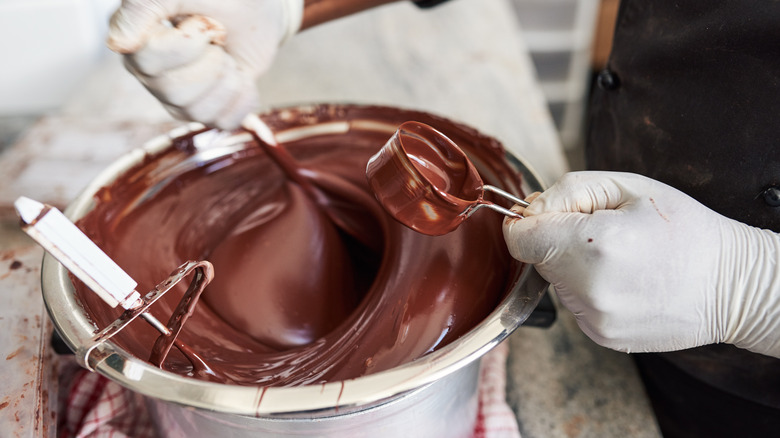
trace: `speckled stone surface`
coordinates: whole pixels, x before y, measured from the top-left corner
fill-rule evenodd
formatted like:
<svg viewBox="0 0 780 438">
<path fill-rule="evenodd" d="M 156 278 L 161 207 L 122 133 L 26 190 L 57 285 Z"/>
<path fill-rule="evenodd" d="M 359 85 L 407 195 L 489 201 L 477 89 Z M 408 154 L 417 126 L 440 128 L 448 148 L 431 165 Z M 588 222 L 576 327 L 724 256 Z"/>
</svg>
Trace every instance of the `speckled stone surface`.
<svg viewBox="0 0 780 438">
<path fill-rule="evenodd" d="M 522 436 L 526 438 L 559 437 L 571 438 L 592 437 L 617 437 L 652 438 L 661 436 L 640 379 L 629 355 L 606 349 L 594 343 L 580 331 L 572 314 L 559 306 L 557 321 L 548 329 L 521 327 L 508 339 L 510 350 L 507 366 L 507 400 L 517 415 Z"/>
</svg>

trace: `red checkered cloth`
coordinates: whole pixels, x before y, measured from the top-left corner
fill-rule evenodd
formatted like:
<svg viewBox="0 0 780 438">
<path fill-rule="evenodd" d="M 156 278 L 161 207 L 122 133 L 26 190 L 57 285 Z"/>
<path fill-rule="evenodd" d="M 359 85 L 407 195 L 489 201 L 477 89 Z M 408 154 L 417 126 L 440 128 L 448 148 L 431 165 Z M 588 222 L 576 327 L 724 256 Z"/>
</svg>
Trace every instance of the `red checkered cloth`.
<svg viewBox="0 0 780 438">
<path fill-rule="evenodd" d="M 479 385 L 479 402 L 477 422 L 474 433 L 474 438 L 520 438 L 520 434 L 516 416 L 506 401 L 506 365 L 508 353 L 508 343 L 501 343 L 482 358 Z"/>
<path fill-rule="evenodd" d="M 66 406 L 60 425 L 59 438 L 157 438 L 142 396 L 119 385 L 98 374 L 82 369 L 76 373 L 67 397 Z"/>
<path fill-rule="evenodd" d="M 158 438 L 153 426 L 142 396 L 119 385 L 98 374 L 79 369 L 75 374 L 65 402 L 64 414 L 60 423 L 60 438 Z M 519 438 L 520 434 L 515 415 L 506 402 L 505 386 L 506 374 L 505 370 L 508 348 L 506 344 L 501 344 L 483 357 L 480 371 L 478 411 L 477 423 L 475 427 L 474 438 Z"/>
</svg>

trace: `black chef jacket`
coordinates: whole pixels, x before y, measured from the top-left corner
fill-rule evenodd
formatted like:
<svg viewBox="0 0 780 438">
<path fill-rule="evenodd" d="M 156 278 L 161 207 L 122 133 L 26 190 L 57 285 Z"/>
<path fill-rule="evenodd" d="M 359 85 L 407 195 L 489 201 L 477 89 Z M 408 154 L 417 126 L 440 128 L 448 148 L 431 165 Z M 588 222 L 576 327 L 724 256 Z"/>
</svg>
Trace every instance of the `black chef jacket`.
<svg viewBox="0 0 780 438">
<path fill-rule="evenodd" d="M 618 16 L 613 47 L 607 69 L 600 74 L 592 97 L 585 158 L 590 169 L 624 171 L 640 173 L 678 188 L 719 213 L 747 224 L 780 232 L 780 1 L 762 0 L 739 1 L 719 0 L 698 1 L 622 0 Z M 727 345 L 716 345 L 679 352 L 636 356 L 665 436 L 780 436 L 780 360 L 752 353 Z"/>
</svg>

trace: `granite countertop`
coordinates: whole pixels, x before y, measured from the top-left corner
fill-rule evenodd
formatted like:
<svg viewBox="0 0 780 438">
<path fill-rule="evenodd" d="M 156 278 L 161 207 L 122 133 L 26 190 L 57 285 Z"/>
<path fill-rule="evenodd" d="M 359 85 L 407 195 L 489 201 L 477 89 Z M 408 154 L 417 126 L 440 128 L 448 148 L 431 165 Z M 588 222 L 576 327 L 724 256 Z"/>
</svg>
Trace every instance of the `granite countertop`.
<svg viewBox="0 0 780 438">
<path fill-rule="evenodd" d="M 342 102 L 390 105 L 423 110 L 461 121 L 495 137 L 533 169 L 549 185 L 568 169 L 509 1 L 460 0 L 423 12 L 406 3 L 393 4 L 305 32 L 284 45 L 273 68 L 257 84 L 268 107 L 321 102 Z M 52 328 L 40 297 L 39 275 L 42 251 L 20 232 L 11 205 L 22 194 L 63 208 L 95 174 L 125 152 L 182 123 L 171 120 L 152 97 L 124 71 L 118 58 L 109 55 L 61 110 L 35 120 L 0 121 L 0 138 L 11 144 L 0 149 L 0 288 L 3 292 L 0 308 L 0 355 L 6 358 L 0 369 L 6 383 L 0 393 L 0 430 L 19 437 L 56 437 L 57 359 L 47 344 Z M 636 371 L 629 357 L 597 346 L 581 334 L 569 312 L 559 310 L 557 322 L 549 329 L 522 327 L 509 338 L 508 399 L 516 413 L 523 437 L 656 437 L 660 435 Z"/>
</svg>

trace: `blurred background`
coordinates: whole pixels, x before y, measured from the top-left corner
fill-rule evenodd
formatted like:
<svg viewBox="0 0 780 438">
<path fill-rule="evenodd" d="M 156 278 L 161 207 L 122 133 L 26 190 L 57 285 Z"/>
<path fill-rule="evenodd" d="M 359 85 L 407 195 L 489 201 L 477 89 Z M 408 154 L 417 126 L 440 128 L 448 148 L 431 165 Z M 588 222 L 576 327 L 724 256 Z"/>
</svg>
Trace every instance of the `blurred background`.
<svg viewBox="0 0 780 438">
<path fill-rule="evenodd" d="M 58 109 L 77 89 L 107 50 L 104 43 L 108 18 L 112 12 L 119 5 L 119 0 L 0 0 L 0 59 L 5 68 L 0 69 L 0 151 L 12 142 L 21 131 L 40 116 Z"/>
<path fill-rule="evenodd" d="M 104 42 L 108 19 L 120 0 L 0 0 L 0 58 L 5 66 L 0 72 L 0 152 L 15 140 L 19 134 L 41 116 L 56 111 L 72 94 L 77 92 L 92 70 L 107 53 Z M 583 168 L 582 136 L 589 92 L 593 77 L 606 63 L 619 0 L 512 0 L 518 19 L 553 120 L 573 170 Z"/>
<path fill-rule="evenodd" d="M 589 93 L 595 74 L 605 67 L 609 53 L 619 0 L 512 0 L 543 92 L 547 100 L 549 110 L 573 170 L 584 168 L 583 152 L 583 131 Z"/>
</svg>

